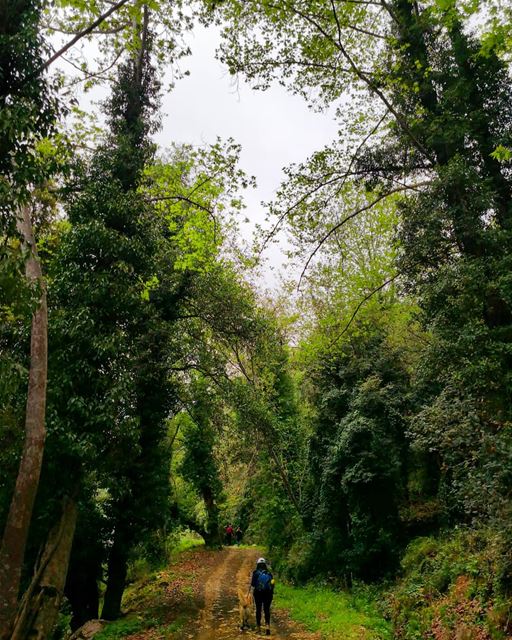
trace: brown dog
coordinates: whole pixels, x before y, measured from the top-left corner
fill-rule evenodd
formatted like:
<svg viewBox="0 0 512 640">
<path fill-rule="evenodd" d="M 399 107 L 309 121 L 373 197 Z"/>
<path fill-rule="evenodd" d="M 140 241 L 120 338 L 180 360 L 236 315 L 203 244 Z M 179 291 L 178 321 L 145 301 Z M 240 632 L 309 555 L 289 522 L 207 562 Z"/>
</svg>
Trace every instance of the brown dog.
<svg viewBox="0 0 512 640">
<path fill-rule="evenodd" d="M 239 601 L 240 627 L 240 631 L 249 628 L 249 613 L 253 606 L 253 600 L 252 595 L 248 592 L 239 589 L 238 593 Z"/>
</svg>

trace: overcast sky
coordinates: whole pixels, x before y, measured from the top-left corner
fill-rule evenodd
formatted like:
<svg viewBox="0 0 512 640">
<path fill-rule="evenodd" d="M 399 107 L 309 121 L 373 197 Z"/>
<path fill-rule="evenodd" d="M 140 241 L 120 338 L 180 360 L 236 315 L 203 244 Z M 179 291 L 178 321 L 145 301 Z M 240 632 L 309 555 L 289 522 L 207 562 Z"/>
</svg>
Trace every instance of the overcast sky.
<svg viewBox="0 0 512 640">
<path fill-rule="evenodd" d="M 270 200 L 283 178 L 282 168 L 291 163 L 303 161 L 308 155 L 332 141 L 336 134 L 337 128 L 331 116 L 311 112 L 300 97 L 290 95 L 281 86 L 275 86 L 265 92 L 253 90 L 242 80 L 235 86 L 225 67 L 215 59 L 215 50 L 219 43 L 219 32 L 214 28 L 196 27 L 190 41 L 193 56 L 183 61 L 183 67 L 190 70 L 190 75 L 177 82 L 173 91 L 165 95 L 163 101 L 163 129 L 156 138 L 162 146 L 168 146 L 172 141 L 196 144 L 214 142 L 217 136 L 225 139 L 231 136 L 242 145 L 241 165 L 244 170 L 257 178 L 258 188 L 247 196 L 247 215 L 252 221 L 262 223 L 265 215 L 261 202 Z M 272 249 L 269 258 L 274 267 L 278 267 L 282 259 L 277 249 Z"/>
</svg>

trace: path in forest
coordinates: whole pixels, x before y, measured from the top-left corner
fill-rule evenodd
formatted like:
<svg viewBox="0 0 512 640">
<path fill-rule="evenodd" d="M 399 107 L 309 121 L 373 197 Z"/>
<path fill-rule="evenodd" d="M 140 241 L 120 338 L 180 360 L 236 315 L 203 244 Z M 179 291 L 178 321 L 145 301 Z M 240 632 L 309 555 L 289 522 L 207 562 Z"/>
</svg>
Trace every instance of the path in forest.
<svg viewBox="0 0 512 640">
<path fill-rule="evenodd" d="M 254 609 L 250 619 L 252 629 L 241 632 L 239 627 L 238 588 L 247 589 L 250 582 L 251 574 L 258 556 L 257 552 L 251 549 L 233 548 L 224 549 L 216 554 L 216 563 L 205 579 L 198 595 L 200 601 L 198 615 L 187 623 L 176 637 L 180 640 L 239 640 L 259 637 L 255 629 Z M 317 640 L 319 636 L 305 631 L 288 619 L 285 612 L 274 610 L 272 612 L 271 630 L 273 638 L 277 640 Z"/>
</svg>

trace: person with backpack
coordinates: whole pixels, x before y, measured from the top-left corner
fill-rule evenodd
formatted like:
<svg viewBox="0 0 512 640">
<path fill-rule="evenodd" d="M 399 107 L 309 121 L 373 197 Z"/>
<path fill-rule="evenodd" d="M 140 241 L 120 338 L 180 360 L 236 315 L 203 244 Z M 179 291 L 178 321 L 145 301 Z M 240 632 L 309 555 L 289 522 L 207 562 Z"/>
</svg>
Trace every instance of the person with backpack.
<svg viewBox="0 0 512 640">
<path fill-rule="evenodd" d="M 252 588 L 256 607 L 256 624 L 259 632 L 261 629 L 261 624 L 262 608 L 264 613 L 266 629 L 266 635 L 270 636 L 270 609 L 274 592 L 274 586 L 275 582 L 272 574 L 268 568 L 268 562 L 262 557 L 257 560 L 256 568 L 252 575 L 251 584 L 250 588 Z"/>
</svg>

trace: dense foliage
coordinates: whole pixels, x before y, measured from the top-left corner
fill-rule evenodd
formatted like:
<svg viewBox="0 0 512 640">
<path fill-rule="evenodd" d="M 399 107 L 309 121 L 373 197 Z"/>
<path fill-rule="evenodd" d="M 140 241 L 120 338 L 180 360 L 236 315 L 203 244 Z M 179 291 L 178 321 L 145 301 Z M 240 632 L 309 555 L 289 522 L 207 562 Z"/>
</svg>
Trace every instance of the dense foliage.
<svg viewBox="0 0 512 640">
<path fill-rule="evenodd" d="M 349 589 L 358 581 L 397 580 L 388 597 L 388 610 L 398 638 L 500 638 L 511 634 L 510 484 L 512 476 L 511 351 L 512 327 L 512 90 L 508 9 L 490 2 L 385 0 L 253 2 L 102 3 L 62 2 L 55 8 L 40 2 L 7 0 L 0 35 L 0 422 L 1 438 L 0 521 L 7 521 L 21 455 L 32 342 L 37 331 L 48 341 L 48 385 L 38 387 L 45 416 L 38 452 L 44 462 L 26 549 L 19 549 L 21 588 L 17 618 L 2 609 L 17 638 L 50 637 L 61 604 L 68 611 L 72 630 L 94 617 L 119 618 L 127 577 L 142 563 L 163 563 L 177 531 L 186 527 L 200 534 L 208 545 L 220 547 L 224 523 L 240 525 L 247 540 L 266 545 L 280 571 L 297 582 L 322 578 Z M 232 73 L 242 73 L 261 90 L 279 82 L 318 110 L 330 110 L 339 123 L 339 139 L 288 170 L 269 210 L 269 229 L 258 229 L 258 252 L 286 229 L 295 276 L 271 301 L 258 291 L 249 272 L 256 263 L 237 243 L 237 214 L 243 209 L 242 190 L 254 183 L 238 165 L 240 147 L 232 140 L 197 149 L 186 145 L 159 151 L 152 138 L 159 125 L 162 63 L 175 64 L 189 50 L 181 38 L 195 18 L 222 26 L 220 56 Z M 87 86 L 106 80 L 110 94 L 103 106 L 104 130 L 88 137 L 80 119 L 63 120 L 74 106 L 61 81 L 46 75 L 51 62 L 48 33 L 55 29 L 99 40 L 109 69 L 95 73 L 85 64 L 81 69 Z M 36 321 L 48 295 L 48 330 Z M 35 262 L 43 271 L 35 280 L 24 269 Z"/>
</svg>

